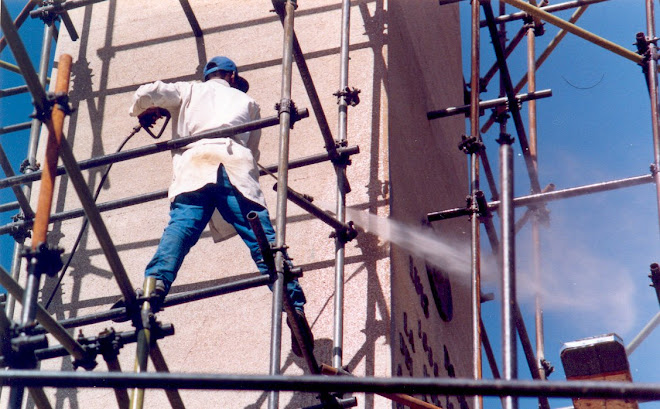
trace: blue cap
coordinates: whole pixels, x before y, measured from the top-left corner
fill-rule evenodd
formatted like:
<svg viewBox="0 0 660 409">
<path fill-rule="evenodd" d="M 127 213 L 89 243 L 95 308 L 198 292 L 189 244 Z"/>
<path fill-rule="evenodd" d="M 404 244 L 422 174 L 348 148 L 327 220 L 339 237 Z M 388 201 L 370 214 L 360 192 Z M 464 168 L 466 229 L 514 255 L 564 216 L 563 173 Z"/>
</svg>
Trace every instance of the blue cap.
<svg viewBox="0 0 660 409">
<path fill-rule="evenodd" d="M 235 63 L 230 59 L 224 56 L 217 56 L 209 60 L 205 66 L 204 71 L 204 79 L 206 80 L 208 75 L 214 72 L 222 70 L 222 71 L 235 72 L 236 75 L 238 75 L 238 70 Z"/>
<path fill-rule="evenodd" d="M 230 59 L 224 56 L 217 56 L 209 60 L 205 66 L 203 74 L 204 76 L 204 81 L 208 80 L 208 75 L 212 73 L 220 70 L 230 72 L 234 72 L 236 84 L 236 88 L 246 93 L 249 88 L 249 83 L 243 78 L 238 75 L 238 69 L 235 63 Z"/>
</svg>

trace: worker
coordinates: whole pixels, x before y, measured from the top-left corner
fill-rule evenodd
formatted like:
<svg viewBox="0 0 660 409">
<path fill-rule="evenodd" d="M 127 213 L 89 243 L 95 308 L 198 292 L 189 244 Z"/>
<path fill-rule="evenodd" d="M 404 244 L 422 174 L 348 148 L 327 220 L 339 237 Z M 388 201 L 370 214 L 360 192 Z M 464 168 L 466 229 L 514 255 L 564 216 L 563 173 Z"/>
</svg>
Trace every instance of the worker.
<svg viewBox="0 0 660 409">
<path fill-rule="evenodd" d="M 155 296 L 163 298 L 168 293 L 186 254 L 198 240 L 209 220 L 212 233 L 218 233 L 219 215 L 236 230 L 249 249 L 252 258 L 262 274 L 272 274 L 263 259 L 255 234 L 251 229 L 246 216 L 252 211 L 257 214 L 269 242 L 275 242 L 275 234 L 258 180 L 259 172 L 257 165 L 261 132 L 259 129 L 229 137 L 200 140 L 173 152 L 173 177 L 168 194 L 170 201 L 170 221 L 165 229 L 155 254 L 145 269 L 145 276 L 157 278 Z M 130 115 L 137 116 L 143 127 L 151 127 L 165 109 L 178 116 L 175 138 L 192 136 L 206 131 L 243 124 L 260 118 L 260 109 L 255 100 L 246 94 L 250 84 L 240 76 L 235 62 L 224 56 L 216 56 L 204 66 L 203 81 L 166 83 L 160 81 L 140 86 L 134 94 Z M 311 338 L 311 331 L 304 315 L 305 294 L 296 278 L 286 283 L 286 291 L 303 326 L 302 330 Z M 300 357 L 302 352 L 296 338 L 292 335 L 292 351 Z M 287 267 L 292 266 L 285 253 Z"/>
</svg>

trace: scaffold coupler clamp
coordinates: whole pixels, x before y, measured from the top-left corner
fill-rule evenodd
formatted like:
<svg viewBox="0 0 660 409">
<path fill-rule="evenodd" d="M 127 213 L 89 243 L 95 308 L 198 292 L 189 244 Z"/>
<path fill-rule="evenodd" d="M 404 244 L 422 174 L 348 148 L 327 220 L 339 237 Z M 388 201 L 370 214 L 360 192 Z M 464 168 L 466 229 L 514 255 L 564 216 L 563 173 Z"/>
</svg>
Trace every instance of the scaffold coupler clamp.
<svg viewBox="0 0 660 409">
<path fill-rule="evenodd" d="M 543 35 L 545 33 L 545 29 L 544 24 L 541 20 L 537 20 L 539 24 L 536 24 L 536 22 L 533 17 L 529 14 L 526 14 L 523 18 L 523 20 L 525 28 L 529 29 L 533 29 L 535 37 L 539 37 Z"/>
<path fill-rule="evenodd" d="M 481 220 L 488 219 L 492 217 L 492 213 L 488 207 L 488 203 L 482 190 L 476 190 L 473 195 L 474 197 L 471 204 L 474 204 L 473 209 L 477 216 Z"/>
<path fill-rule="evenodd" d="M 655 289 L 659 304 L 660 304 L 660 266 L 656 263 L 654 263 L 650 265 L 651 274 L 649 274 L 649 279 L 650 277 L 652 281 L 653 282 L 649 285 Z"/>
<path fill-rule="evenodd" d="M 642 67 L 644 72 L 646 72 L 649 60 L 652 58 L 657 60 L 658 58 L 657 52 L 652 53 L 649 44 L 657 45 L 658 39 L 657 37 L 652 39 L 645 36 L 643 32 L 638 32 L 636 35 L 636 39 L 635 44 L 637 48 L 637 53 L 643 57 L 642 61 L 639 63 Z"/>
<path fill-rule="evenodd" d="M 36 249 L 29 248 L 23 249 L 22 256 L 28 260 L 28 271 L 35 268 L 35 272 L 39 274 L 44 273 L 51 277 L 56 275 L 63 266 L 61 256 L 64 251 L 64 249 L 44 242 L 38 245 Z"/>
<path fill-rule="evenodd" d="M 351 157 L 349 154 L 337 152 L 337 155 L 330 160 L 335 166 L 346 167 L 352 164 Z M 335 140 L 335 152 L 340 149 L 348 146 L 348 140 Z"/>
<path fill-rule="evenodd" d="M 42 2 L 41 7 L 47 9 L 40 9 L 32 11 L 30 14 L 32 18 L 38 18 L 42 20 L 46 25 L 50 26 L 58 20 L 59 14 L 64 11 L 64 9 L 61 4 L 63 2 L 60 0 L 46 0 Z"/>
<path fill-rule="evenodd" d="M 290 114 L 290 128 L 293 129 L 296 122 L 302 119 L 293 100 L 289 99 L 282 99 L 280 102 L 275 104 L 275 109 L 278 113 L 278 116 L 280 116 L 284 113 Z"/>
<path fill-rule="evenodd" d="M 361 90 L 354 87 L 352 88 L 347 86 L 343 89 L 339 90 L 332 94 L 337 97 L 337 104 L 340 104 L 342 98 L 344 98 L 347 104 L 353 107 L 357 106 L 360 103 L 359 94 Z"/>
<path fill-rule="evenodd" d="M 479 140 L 481 139 L 474 136 L 461 135 L 461 141 L 458 145 L 459 150 L 460 150 L 466 154 L 474 154 L 480 152 L 484 148 L 484 144 Z"/>
<path fill-rule="evenodd" d="M 546 379 L 553 373 L 555 368 L 554 367 L 550 362 L 543 358 L 540 361 L 541 368 L 543 371 Z"/>
<path fill-rule="evenodd" d="M 30 238 L 31 234 L 29 226 L 29 223 L 22 223 L 11 227 L 9 234 L 12 236 L 17 243 L 24 243 L 26 238 Z M 21 212 L 20 212 L 12 216 L 12 220 L 15 222 L 25 221 L 25 215 Z"/>
<path fill-rule="evenodd" d="M 12 324 L 12 326 L 6 330 L 5 334 L 9 342 L 3 343 L 2 354 L 3 365 L 15 369 L 31 369 L 36 367 L 37 361 L 35 351 L 39 349 L 44 349 L 48 347 L 48 340 L 46 336 L 42 334 L 36 335 L 28 335 L 29 328 L 22 327 Z"/>
<path fill-rule="evenodd" d="M 55 105 L 66 115 L 70 115 L 76 110 L 69 104 L 69 98 L 68 94 L 59 92 L 61 93 L 48 92 L 44 101 L 43 107 L 43 111 L 36 111 L 30 116 L 43 122 L 44 122 L 51 117 L 52 110 Z"/>
<path fill-rule="evenodd" d="M 514 139 L 510 134 L 502 132 L 496 140 L 500 145 L 504 144 L 509 145 L 513 144 L 514 140 Z"/>
<path fill-rule="evenodd" d="M 40 169 L 40 163 L 35 161 L 33 166 L 30 160 L 31 159 L 27 158 L 22 161 L 20 165 L 19 170 L 22 174 L 31 173 L 37 171 Z"/>
<path fill-rule="evenodd" d="M 357 237 L 358 231 L 354 227 L 354 221 L 350 221 L 346 223 L 346 227 L 334 231 L 330 234 L 330 238 L 337 238 L 341 242 L 345 244 L 350 241 Z"/>
</svg>

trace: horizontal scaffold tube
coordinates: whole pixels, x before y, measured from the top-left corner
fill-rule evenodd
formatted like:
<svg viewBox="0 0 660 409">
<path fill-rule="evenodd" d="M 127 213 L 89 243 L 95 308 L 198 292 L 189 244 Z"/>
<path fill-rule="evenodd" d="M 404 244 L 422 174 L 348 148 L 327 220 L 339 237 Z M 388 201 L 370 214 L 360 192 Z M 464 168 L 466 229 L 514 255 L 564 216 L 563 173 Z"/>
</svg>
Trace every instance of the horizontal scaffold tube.
<svg viewBox="0 0 660 409">
<path fill-rule="evenodd" d="M 271 284 L 271 280 L 269 276 L 265 275 L 256 275 L 256 276 L 238 280 L 229 283 L 213 286 L 206 288 L 168 295 L 164 301 L 163 307 L 169 307 L 208 298 Z M 78 317 L 65 319 L 57 322 L 65 329 L 75 328 L 98 323 L 125 316 L 126 312 L 126 307 L 119 307 L 96 313 Z M 46 332 L 43 326 L 37 325 L 32 332 L 35 334 L 41 334 Z"/>
<path fill-rule="evenodd" d="M 571 33 L 605 49 L 637 63 L 641 63 L 643 57 L 619 45 L 596 35 L 573 24 L 571 24 L 535 6 L 520 0 L 501 0 L 506 3 L 522 10 L 528 13 L 534 17 L 539 18 L 547 22 Z"/>
<path fill-rule="evenodd" d="M 77 162 L 81 170 L 83 170 L 145 156 L 166 151 L 182 148 L 187 145 L 203 139 L 208 139 L 228 137 L 238 134 L 272 126 L 279 124 L 279 116 L 275 115 L 269 117 L 249 122 L 239 125 L 201 133 L 197 135 L 157 143 L 133 149 L 97 157 Z M 41 171 L 36 171 L 28 174 L 7 178 L 0 180 L 0 188 L 36 181 L 41 177 Z M 298 118 L 307 118 L 309 115 L 308 109 L 304 108 L 298 110 Z M 63 175 L 65 171 L 64 167 L 58 167 L 55 175 Z"/>
<path fill-rule="evenodd" d="M 441 110 L 427 112 L 427 117 L 429 120 L 439 118 L 460 114 L 464 114 L 469 117 L 470 111 L 470 105 L 461 105 L 463 106 L 452 107 Z M 515 98 L 518 102 L 522 102 L 545 98 L 552 96 L 552 90 L 548 89 L 534 92 L 516 95 Z M 479 102 L 479 108 L 483 110 L 484 109 L 492 108 L 505 105 L 509 102 L 507 97 L 502 97 L 496 99 Z"/>
<path fill-rule="evenodd" d="M 572 1 L 541 7 L 539 9 L 549 13 L 566 10 L 589 5 L 603 2 L 608 0 L 576 0 Z M 525 12 L 519 12 L 506 15 L 502 15 L 495 18 L 495 23 L 503 23 L 527 18 L 529 14 Z M 488 23 L 485 20 L 480 22 L 480 27 L 486 27 Z"/>
<path fill-rule="evenodd" d="M 198 373 L 160 373 L 154 372 L 140 373 L 49 371 L 9 370 L 0 372 L 0 386 L 55 387 L 151 388 L 156 389 L 167 389 L 175 385 L 179 389 L 210 390 L 267 390 L 349 392 L 426 394 L 476 396 L 508 396 L 531 397 L 541 396 L 647 400 L 660 400 L 660 383 L 638 383 L 614 381 L 565 381 L 479 380 L 460 378 L 419 378 L 405 377 L 387 378 L 367 377 L 363 378 L 316 376 L 312 375 L 294 376 L 272 375 L 237 375 Z"/>
<path fill-rule="evenodd" d="M 97 205 L 99 211 L 103 212 L 122 208 L 133 205 L 145 203 L 161 199 L 167 197 L 167 189 L 144 194 L 131 197 L 102 203 Z M 293 160 L 289 164 L 289 169 L 294 169 L 331 160 L 329 153 L 322 153 Z M 78 218 L 84 216 L 84 210 L 80 208 L 57 213 L 51 215 L 50 220 L 51 223 Z M 24 220 L 10 223 L 0 226 L 0 235 L 10 233 L 16 229 L 31 226 L 33 220 Z M 341 155 L 350 156 L 359 153 L 359 146 L 356 145 L 337 149 L 337 152 Z M 270 165 L 261 171 L 261 175 L 277 172 L 277 165 Z M 17 202 L 16 205 L 11 207 L 18 208 Z M 2 211 L 7 211 L 7 208 Z"/>
<path fill-rule="evenodd" d="M 549 192 L 529 195 L 516 198 L 513 201 L 514 207 L 528 206 L 568 198 L 608 191 L 650 183 L 654 182 L 653 175 L 645 175 L 630 178 L 599 183 Z M 435 221 L 468 215 L 472 212 L 465 208 L 456 208 L 438 212 L 430 213 L 426 216 L 429 221 Z M 492 211 L 498 209 L 500 205 L 500 201 L 493 201 L 488 203 L 488 209 Z"/>
</svg>

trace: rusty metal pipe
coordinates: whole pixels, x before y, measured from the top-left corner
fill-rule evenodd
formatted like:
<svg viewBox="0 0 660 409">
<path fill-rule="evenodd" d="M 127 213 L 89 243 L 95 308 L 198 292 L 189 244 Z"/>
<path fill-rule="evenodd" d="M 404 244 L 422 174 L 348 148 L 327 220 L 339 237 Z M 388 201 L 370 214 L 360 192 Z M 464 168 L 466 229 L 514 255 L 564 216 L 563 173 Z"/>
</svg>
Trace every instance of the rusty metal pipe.
<svg viewBox="0 0 660 409">
<path fill-rule="evenodd" d="M 472 378 L 477 381 L 482 379 L 481 329 L 480 323 L 481 319 L 481 290 L 480 239 L 480 223 L 477 217 L 472 217 L 471 222 L 471 280 L 472 346 L 473 350 L 472 365 Z M 479 127 L 480 60 L 480 31 L 479 27 L 480 5 L 479 1 L 473 1 L 471 7 L 471 78 L 470 85 L 471 89 L 470 100 L 470 131 L 472 136 L 480 140 Z M 471 154 L 469 158 L 470 162 L 470 192 L 473 196 L 479 189 L 479 154 Z M 473 407 L 477 409 L 483 409 L 483 398 L 475 395 Z"/>
<path fill-rule="evenodd" d="M 441 110 L 427 112 L 427 118 L 428 120 L 461 114 L 465 114 L 467 117 L 471 115 L 470 108 L 471 110 L 471 105 L 461 105 L 463 106 L 451 107 Z M 517 94 L 514 98 L 519 102 L 532 101 L 538 99 L 546 98 L 552 96 L 552 90 L 547 89 L 536 92 L 531 92 L 523 94 Z M 479 102 L 479 109 L 482 110 L 502 106 L 506 106 L 508 103 L 508 99 L 504 97 Z"/>
<path fill-rule="evenodd" d="M 529 147 L 524 125 L 522 121 L 520 110 L 515 99 L 515 94 L 506 61 L 504 57 L 502 47 L 498 39 L 497 29 L 493 21 L 494 17 L 490 1 L 482 1 L 483 10 L 489 23 L 488 27 L 497 59 L 500 66 L 501 76 L 509 103 L 509 108 L 516 130 L 529 176 L 532 193 L 536 193 L 541 191 L 538 175 L 530 156 Z"/>
<path fill-rule="evenodd" d="M 658 221 L 660 224 L 660 137 L 659 108 L 657 62 L 657 48 L 656 43 L 652 40 L 655 39 L 655 23 L 654 2 L 651 0 L 646 0 L 646 10 L 647 36 L 651 41 L 648 42 L 648 55 L 646 72 L 650 98 L 654 159 L 653 163 L 654 171 L 653 173 L 656 186 L 656 194 L 658 202 Z"/>
<path fill-rule="evenodd" d="M 568 32 L 562 28 L 555 36 L 546 47 L 535 63 L 537 69 L 542 66 L 545 61 L 558 45 Z M 586 10 L 588 6 L 585 5 L 577 9 L 569 20 L 569 23 L 574 24 L 582 15 Z M 523 88 L 527 81 L 527 74 L 525 74 L 516 85 L 514 89 L 514 93 L 518 93 Z M 486 133 L 495 122 L 493 117 L 490 117 L 481 129 L 481 133 Z"/>
</svg>

